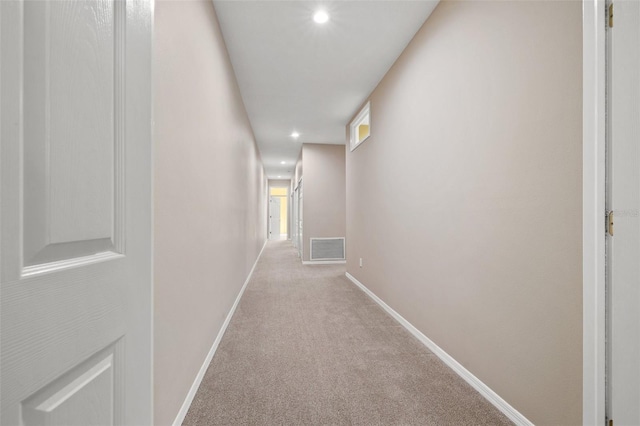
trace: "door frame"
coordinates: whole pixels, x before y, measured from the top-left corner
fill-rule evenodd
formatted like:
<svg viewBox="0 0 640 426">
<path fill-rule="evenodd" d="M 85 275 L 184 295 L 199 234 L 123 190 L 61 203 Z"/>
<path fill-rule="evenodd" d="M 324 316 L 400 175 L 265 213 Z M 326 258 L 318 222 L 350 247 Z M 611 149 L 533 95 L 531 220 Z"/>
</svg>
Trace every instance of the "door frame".
<svg viewBox="0 0 640 426">
<path fill-rule="evenodd" d="M 296 236 L 297 234 L 298 253 L 301 260 L 303 259 L 304 249 L 303 239 L 302 239 L 304 235 L 301 233 L 300 224 L 303 218 L 301 213 L 301 209 L 303 208 L 303 203 L 301 203 L 301 198 L 300 194 L 303 189 L 303 177 L 300 177 L 297 183 L 297 195 L 298 199 L 297 204 L 297 211 L 296 216 L 297 220 L 295 226 L 297 227 Z M 302 198 L 305 197 L 303 193 Z"/>
<path fill-rule="evenodd" d="M 268 241 L 270 238 L 270 211 L 271 189 L 274 188 L 282 189 L 283 188 L 287 190 L 287 195 L 278 197 L 286 199 L 287 203 L 286 219 L 287 231 L 287 240 L 291 239 L 292 233 L 291 217 L 292 215 L 291 211 L 290 198 L 292 193 L 291 188 L 291 183 L 287 184 L 281 183 L 289 179 L 268 179 L 267 186 L 267 195 L 266 199 L 267 213 L 267 226 L 266 237 Z"/>
<path fill-rule="evenodd" d="M 583 197 L 583 425 L 602 425 L 605 421 L 605 298 L 605 188 L 606 168 L 605 164 L 606 88 L 606 0 L 583 0 Z"/>
<path fill-rule="evenodd" d="M 297 231 L 298 215 L 298 188 L 297 183 L 294 189 L 290 192 L 291 200 L 290 204 L 291 208 L 291 212 L 290 217 L 291 217 L 290 224 L 290 228 L 289 235 L 292 242 L 295 248 L 297 249 L 297 237 L 298 229 Z"/>
</svg>

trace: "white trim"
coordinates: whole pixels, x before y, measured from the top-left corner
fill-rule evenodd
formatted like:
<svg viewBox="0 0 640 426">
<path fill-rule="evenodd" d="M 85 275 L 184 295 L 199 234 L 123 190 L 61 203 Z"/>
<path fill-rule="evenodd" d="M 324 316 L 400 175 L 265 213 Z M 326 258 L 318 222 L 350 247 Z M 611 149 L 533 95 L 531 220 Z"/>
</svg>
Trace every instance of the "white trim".
<svg viewBox="0 0 640 426">
<path fill-rule="evenodd" d="M 606 0 L 583 0 L 583 425 L 602 425 L 605 421 L 605 236 L 604 229 L 605 207 L 605 121 L 606 59 L 605 55 L 606 29 Z"/>
<path fill-rule="evenodd" d="M 350 151 L 353 151 L 361 144 L 371 136 L 371 131 L 372 127 L 371 124 L 370 101 L 368 101 L 355 118 L 351 121 L 349 129 L 350 129 Z M 357 134 L 355 130 L 361 123 L 365 118 L 368 118 L 369 124 L 369 133 L 366 137 L 361 140 L 356 140 Z"/>
<path fill-rule="evenodd" d="M 319 260 L 317 261 L 302 261 L 303 266 L 304 265 L 318 265 L 337 264 L 346 264 L 346 260 L 337 260 L 325 261 Z"/>
<path fill-rule="evenodd" d="M 424 345 L 485 398 L 517 425 L 533 426 L 533 423 L 503 399 L 452 357 L 389 306 L 348 272 L 345 272 L 346 277 L 357 286 L 374 301 L 379 305 L 406 329 Z"/>
<path fill-rule="evenodd" d="M 181 426 L 186 416 L 205 374 L 222 339 L 239 303 L 248 284 L 259 260 L 267 244 L 268 239 L 264 244 L 236 299 L 229 312 L 219 332 L 192 385 L 173 423 L 173 426 Z"/>
</svg>

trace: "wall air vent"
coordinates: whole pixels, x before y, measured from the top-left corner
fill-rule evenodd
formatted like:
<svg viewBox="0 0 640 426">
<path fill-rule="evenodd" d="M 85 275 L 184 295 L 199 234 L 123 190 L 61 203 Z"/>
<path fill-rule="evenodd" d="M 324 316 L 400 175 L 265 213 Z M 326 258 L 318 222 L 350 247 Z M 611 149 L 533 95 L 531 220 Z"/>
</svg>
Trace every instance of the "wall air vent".
<svg viewBox="0 0 640 426">
<path fill-rule="evenodd" d="M 345 260 L 345 237 L 338 237 L 336 238 L 310 238 L 310 260 L 315 261 L 324 261 Z"/>
</svg>

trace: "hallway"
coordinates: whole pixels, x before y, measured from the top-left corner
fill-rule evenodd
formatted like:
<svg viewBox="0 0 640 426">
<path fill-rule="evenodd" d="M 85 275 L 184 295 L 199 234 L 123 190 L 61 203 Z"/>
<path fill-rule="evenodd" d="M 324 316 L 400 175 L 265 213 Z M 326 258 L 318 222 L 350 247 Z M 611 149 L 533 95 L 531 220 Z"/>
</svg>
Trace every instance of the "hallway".
<svg viewBox="0 0 640 426">
<path fill-rule="evenodd" d="M 356 287 L 344 277 L 345 265 L 302 266 L 290 241 L 269 241 L 184 421 L 184 425 L 241 424 L 402 424 L 407 425 L 460 424 L 511 424 L 505 417 Z"/>
<path fill-rule="evenodd" d="M 639 72 L 640 0 L 619 3 L 614 31 L 612 3 L 604 0 L 514 1 L 366 0 L 362 1 L 180 0 L 0 1 L 0 372 L 0 425 L 101 424 L 169 426 L 223 424 L 433 424 L 601 425 L 615 416 L 616 424 L 640 424 L 640 379 L 627 371 L 640 371 L 640 272 L 635 261 L 611 260 L 640 258 L 638 114 L 640 103 Z M 618 396 L 624 399 L 625 410 L 612 409 Z"/>
</svg>

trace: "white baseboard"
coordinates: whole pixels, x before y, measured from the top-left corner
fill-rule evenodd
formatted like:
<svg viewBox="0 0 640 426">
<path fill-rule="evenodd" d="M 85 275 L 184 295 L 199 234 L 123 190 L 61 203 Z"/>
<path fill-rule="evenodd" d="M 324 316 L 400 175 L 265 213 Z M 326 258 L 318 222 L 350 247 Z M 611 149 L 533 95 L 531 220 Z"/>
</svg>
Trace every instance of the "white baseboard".
<svg viewBox="0 0 640 426">
<path fill-rule="evenodd" d="M 184 420 L 200 385 L 224 334 L 248 284 L 259 260 L 267 244 L 266 240 L 255 262 L 234 302 L 218 334 L 193 383 L 175 419 L 172 426 L 180 426 Z"/>
<path fill-rule="evenodd" d="M 318 265 L 337 264 L 346 264 L 346 260 L 337 260 L 335 261 L 302 261 L 303 266 L 304 265 Z"/>
<path fill-rule="evenodd" d="M 528 426 L 533 426 L 532 422 L 519 412 L 468 370 L 421 332 L 394 310 L 348 272 L 344 275 L 395 319 L 440 359 L 491 403 L 517 425 Z"/>
</svg>

